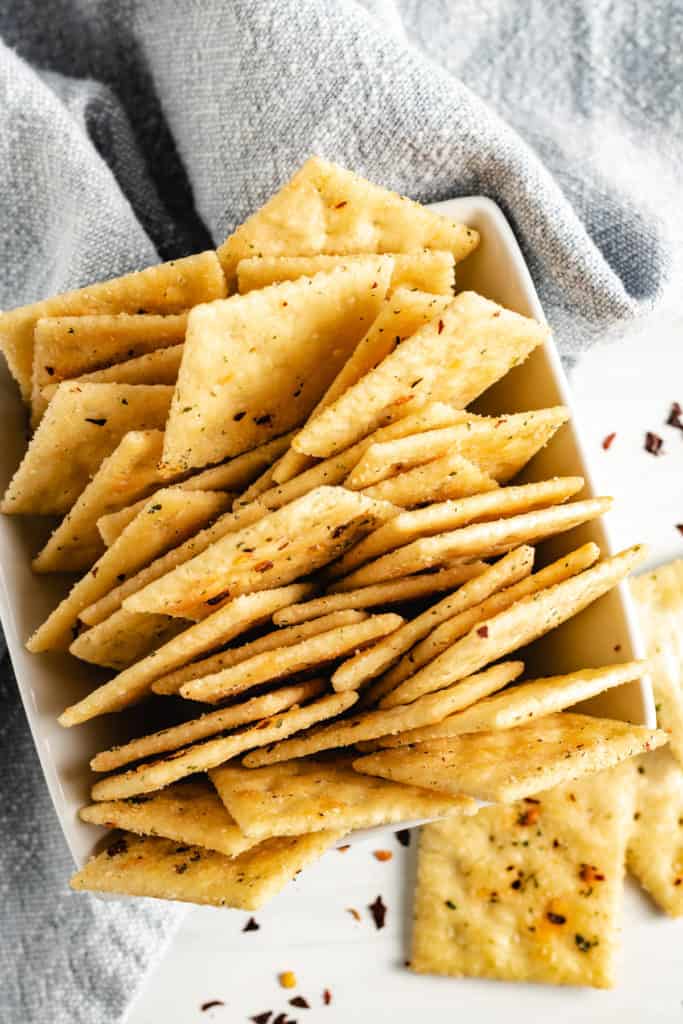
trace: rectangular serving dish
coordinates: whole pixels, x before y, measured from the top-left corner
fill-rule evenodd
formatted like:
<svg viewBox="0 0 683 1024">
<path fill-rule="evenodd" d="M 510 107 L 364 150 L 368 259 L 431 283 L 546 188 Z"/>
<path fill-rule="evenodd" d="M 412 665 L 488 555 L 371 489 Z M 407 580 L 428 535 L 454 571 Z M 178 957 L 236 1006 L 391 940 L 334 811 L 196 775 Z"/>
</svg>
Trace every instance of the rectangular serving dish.
<svg viewBox="0 0 683 1024">
<path fill-rule="evenodd" d="M 108 715 L 72 729 L 63 729 L 56 720 L 59 713 L 107 676 L 65 654 L 30 655 L 23 644 L 70 586 L 69 578 L 34 575 L 29 563 L 55 524 L 42 519 L 0 516 L 0 617 L 32 734 L 52 800 L 68 845 L 78 867 L 86 861 L 101 838 L 101 830 L 80 821 L 77 810 L 86 803 L 93 778 L 87 764 L 93 754 L 133 734 L 130 716 L 141 717 L 140 709 L 120 715 Z M 436 204 L 432 208 L 478 229 L 482 238 L 480 246 L 457 270 L 457 290 L 472 289 L 520 313 L 544 321 L 543 311 L 516 239 L 501 210 L 487 197 L 467 197 Z M 622 585 L 524 652 L 529 669 L 537 674 L 551 674 L 643 657 L 627 588 Z M 553 342 L 536 350 L 528 360 L 488 391 L 478 406 L 490 413 L 515 412 L 559 404 L 572 407 L 566 377 Z M 0 427 L 3 444 L 0 453 L 0 485 L 3 491 L 24 454 L 26 439 L 26 412 L 3 360 L 0 369 Z M 584 496 L 594 495 L 586 457 L 573 419 L 525 469 L 524 480 L 536 480 L 558 475 L 582 475 L 586 481 Z M 645 679 L 616 688 L 586 703 L 581 709 L 651 727 L 656 723 L 650 683 Z M 540 546 L 541 560 L 549 559 L 591 539 L 608 555 L 612 550 L 605 523 L 591 523 Z M 352 834 L 355 839 L 386 830 L 382 828 Z M 144 730 L 139 722 L 135 734 Z"/>
</svg>

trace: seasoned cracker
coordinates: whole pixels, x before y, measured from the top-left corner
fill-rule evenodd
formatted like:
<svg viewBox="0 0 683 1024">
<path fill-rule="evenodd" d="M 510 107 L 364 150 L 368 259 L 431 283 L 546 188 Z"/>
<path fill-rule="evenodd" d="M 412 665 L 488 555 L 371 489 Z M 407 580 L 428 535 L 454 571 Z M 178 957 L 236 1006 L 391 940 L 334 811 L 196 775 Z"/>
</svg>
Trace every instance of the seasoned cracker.
<svg viewBox="0 0 683 1024">
<path fill-rule="evenodd" d="M 672 917 L 683 916 L 683 772 L 671 749 L 661 749 L 642 756 L 632 763 L 635 785 L 635 810 L 629 836 L 627 862 L 630 871 L 658 906 Z"/>
<path fill-rule="evenodd" d="M 476 733 L 439 739 L 371 754 L 353 762 L 355 771 L 406 782 L 442 792 L 463 793 L 482 800 L 508 802 L 528 797 L 569 780 L 606 769 L 645 751 L 657 748 L 669 741 L 665 732 L 618 721 L 597 718 L 566 711 L 549 715 L 512 729 Z"/>
<path fill-rule="evenodd" d="M 79 634 L 69 647 L 70 653 L 87 662 L 121 671 L 143 658 L 188 627 L 189 623 L 185 620 L 167 616 L 128 612 L 124 609 L 120 609 L 103 622 Z"/>
</svg>

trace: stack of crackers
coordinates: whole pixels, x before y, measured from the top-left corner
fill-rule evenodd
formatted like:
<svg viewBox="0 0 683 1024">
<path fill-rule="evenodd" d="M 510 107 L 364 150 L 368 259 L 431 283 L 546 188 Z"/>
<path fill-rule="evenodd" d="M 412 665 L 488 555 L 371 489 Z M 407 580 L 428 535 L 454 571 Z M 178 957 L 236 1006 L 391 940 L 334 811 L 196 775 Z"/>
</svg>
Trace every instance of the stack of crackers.
<svg viewBox="0 0 683 1024">
<path fill-rule="evenodd" d="M 595 543 L 583 544 L 548 563 L 536 545 L 603 515 L 611 499 L 583 497 L 580 476 L 517 482 L 516 476 L 568 421 L 563 407 L 491 417 L 471 408 L 480 395 L 549 339 L 548 328 L 472 292 L 455 292 L 456 265 L 478 247 L 478 233 L 315 157 L 219 248 L 1 314 L 0 343 L 32 416 L 33 437 L 1 503 L 5 514 L 57 516 L 60 522 L 32 564 L 36 572 L 78 574 L 67 595 L 27 642 L 32 653 L 63 651 L 112 674 L 59 716 L 66 728 L 143 703 L 144 734 L 96 755 L 90 768 L 101 774 L 82 819 L 119 831 L 72 880 L 72 887 L 251 909 L 261 906 L 305 866 L 354 829 L 442 817 L 423 835 L 414 968 L 513 977 L 541 977 L 529 950 L 540 945 L 556 963 L 558 933 L 572 955 L 555 980 L 604 984 L 607 945 L 596 941 L 592 902 L 578 918 L 564 906 L 568 864 L 585 857 L 586 875 L 600 874 L 586 820 L 600 832 L 606 884 L 581 880 L 601 895 L 600 914 L 616 905 L 628 799 L 604 783 L 604 770 L 628 773 L 628 760 L 667 741 L 664 732 L 567 710 L 586 699 L 642 677 L 644 665 L 634 661 L 530 679 L 518 652 L 615 588 L 645 556 L 639 546 L 604 559 Z M 501 895 L 508 884 L 526 898 L 509 970 L 500 975 L 501 942 L 509 946 L 511 919 Z M 481 875 L 494 852 L 502 877 L 492 891 Z M 594 964 L 590 977 L 573 966 L 580 957 Z M 476 812 L 482 800 L 506 805 Z M 449 936 L 434 953 L 433 935 Z M 463 956 L 449 959 L 452 938 Z"/>
</svg>

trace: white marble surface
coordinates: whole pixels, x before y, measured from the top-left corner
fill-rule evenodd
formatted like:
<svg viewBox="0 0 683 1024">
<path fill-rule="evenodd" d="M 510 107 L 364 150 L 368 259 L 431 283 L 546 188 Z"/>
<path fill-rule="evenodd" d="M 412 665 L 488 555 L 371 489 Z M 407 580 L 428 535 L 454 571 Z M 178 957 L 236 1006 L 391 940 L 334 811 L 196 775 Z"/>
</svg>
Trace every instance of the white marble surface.
<svg viewBox="0 0 683 1024">
<path fill-rule="evenodd" d="M 646 1019 L 681 1022 L 683 1015 L 683 922 L 670 921 L 655 911 L 633 886 L 627 887 L 620 984 L 609 993 L 416 976 L 402 966 L 408 951 L 415 836 L 409 850 L 391 836 L 357 845 L 346 853 L 332 851 L 256 916 L 261 930 L 243 934 L 247 913 L 192 908 L 131 1011 L 128 1024 L 235 1024 L 266 1010 L 287 1011 L 288 1020 L 329 1024 L 390 1020 L 395 1024 L 413 1024 L 420 1014 L 435 1020 L 475 1020 L 480 1024 L 508 1021 L 512 1024 L 551 1014 L 555 1022 L 594 1021 L 639 1024 Z M 612 516 L 615 542 L 621 547 L 638 540 L 651 544 L 651 565 L 683 554 L 683 537 L 675 527 L 683 521 L 683 432 L 664 425 L 672 400 L 683 401 L 683 317 L 664 316 L 649 324 L 644 331 L 613 346 L 594 349 L 572 374 L 582 432 L 592 458 L 597 485 L 618 500 Z M 388 906 L 387 926 L 377 932 L 366 907 L 380 892 Z M 664 454 L 657 458 L 643 451 L 644 431 L 652 430 L 664 438 Z M 285 969 L 294 971 L 300 984 L 290 993 L 278 987 L 277 974 Z M 306 997 L 312 1009 L 292 1009 L 287 1000 L 297 993 Z M 372 852 L 381 846 L 392 850 L 394 857 L 388 864 L 376 861 Z M 604 436 L 618 434 L 607 453 L 600 447 Z M 219 999 L 225 1004 L 202 1012 L 201 1003 Z M 332 992 L 332 1004 L 324 1007 L 321 994 L 326 987 Z M 347 911 L 351 906 L 361 913 L 360 923 Z"/>
</svg>

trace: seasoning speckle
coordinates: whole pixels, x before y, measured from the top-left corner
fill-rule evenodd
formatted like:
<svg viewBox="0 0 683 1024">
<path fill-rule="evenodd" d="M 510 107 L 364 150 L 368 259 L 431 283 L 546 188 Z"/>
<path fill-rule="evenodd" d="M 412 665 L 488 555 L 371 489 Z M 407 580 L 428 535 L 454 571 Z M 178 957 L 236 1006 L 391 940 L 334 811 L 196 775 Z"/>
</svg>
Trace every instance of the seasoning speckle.
<svg viewBox="0 0 683 1024">
<path fill-rule="evenodd" d="M 378 895 L 375 901 L 369 905 L 369 909 L 372 915 L 377 930 L 382 929 L 385 925 L 387 908 L 382 899 L 381 895 Z"/>
</svg>

